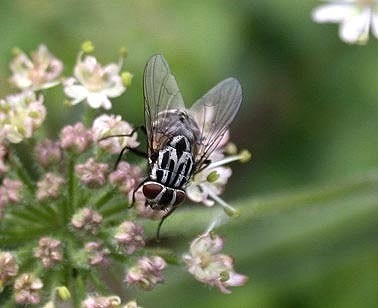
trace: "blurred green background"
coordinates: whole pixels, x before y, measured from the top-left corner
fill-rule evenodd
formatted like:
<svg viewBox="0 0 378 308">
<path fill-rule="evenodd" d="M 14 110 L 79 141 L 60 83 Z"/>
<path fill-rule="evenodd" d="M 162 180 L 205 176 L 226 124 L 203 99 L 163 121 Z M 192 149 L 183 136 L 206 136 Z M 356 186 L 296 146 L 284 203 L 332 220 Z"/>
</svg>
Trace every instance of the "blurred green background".
<svg viewBox="0 0 378 308">
<path fill-rule="evenodd" d="M 224 295 L 197 282 L 181 268 L 171 267 L 167 274 L 167 282 L 149 293 L 132 291 L 131 297 L 136 297 L 143 307 L 322 307 L 376 307 L 378 300 L 378 189 L 376 168 L 378 164 L 378 41 L 372 37 L 367 46 L 349 46 L 339 41 L 336 25 L 317 25 L 310 20 L 310 11 L 321 2 L 288 0 L 232 1 L 73 1 L 14 0 L 0 2 L 0 96 L 13 92 L 8 83 L 11 49 L 16 46 L 28 52 L 44 42 L 52 52 L 65 63 L 65 76 L 71 75 L 79 47 L 84 40 L 92 40 L 96 48 L 95 54 L 103 64 L 117 60 L 119 47 L 125 46 L 130 51 L 125 68 L 134 74 L 133 84 L 123 96 L 113 101 L 113 113 L 119 113 L 135 125 L 143 122 L 142 74 L 145 63 L 152 54 L 163 53 L 170 64 L 188 105 L 219 81 L 231 75 L 239 78 L 244 89 L 244 102 L 232 128 L 232 139 L 239 147 L 250 149 L 254 155 L 251 163 L 233 166 L 233 176 L 224 195 L 225 199 L 246 211 L 246 218 L 231 222 L 218 231 L 227 236 L 226 251 L 236 257 L 236 270 L 251 277 L 246 286 L 233 289 L 233 295 Z M 47 93 L 49 135 L 54 136 L 63 123 L 72 122 L 79 118 L 78 108 L 69 109 L 62 104 L 61 87 Z M 190 239 L 185 237 L 178 244 L 183 252 Z M 183 211 L 184 218 L 192 219 L 189 211 Z M 193 235 L 204 229 L 205 225 L 193 231 Z M 164 229 L 169 233 L 171 221 Z"/>
</svg>

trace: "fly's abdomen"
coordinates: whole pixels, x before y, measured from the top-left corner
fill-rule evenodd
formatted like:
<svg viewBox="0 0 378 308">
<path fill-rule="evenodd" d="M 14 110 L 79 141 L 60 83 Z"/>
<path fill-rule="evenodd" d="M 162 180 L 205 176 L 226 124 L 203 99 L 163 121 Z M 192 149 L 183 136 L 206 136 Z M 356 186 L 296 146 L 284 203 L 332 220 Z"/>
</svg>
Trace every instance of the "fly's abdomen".
<svg viewBox="0 0 378 308">
<path fill-rule="evenodd" d="M 190 144 L 185 136 L 175 136 L 163 149 L 159 151 L 157 162 L 152 166 L 150 178 L 168 187 L 175 188 L 181 188 L 189 181 L 193 167 L 193 157 Z"/>
</svg>

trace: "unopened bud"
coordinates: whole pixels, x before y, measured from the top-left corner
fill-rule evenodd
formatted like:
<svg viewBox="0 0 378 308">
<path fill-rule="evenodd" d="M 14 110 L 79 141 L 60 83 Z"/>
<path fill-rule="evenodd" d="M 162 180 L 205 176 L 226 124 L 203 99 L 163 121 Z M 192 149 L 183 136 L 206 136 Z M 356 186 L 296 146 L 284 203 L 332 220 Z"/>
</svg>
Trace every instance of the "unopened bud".
<svg viewBox="0 0 378 308">
<path fill-rule="evenodd" d="M 119 52 L 121 57 L 126 58 L 128 55 L 128 50 L 124 47 L 122 47 Z"/>
<path fill-rule="evenodd" d="M 244 163 L 248 162 L 251 158 L 252 155 L 250 154 L 252 153 L 247 150 L 242 150 L 239 155 L 240 155 L 240 162 Z"/>
<path fill-rule="evenodd" d="M 124 86 L 129 87 L 131 85 L 133 77 L 133 74 L 129 73 L 131 72 L 125 71 L 121 73 L 122 83 L 123 81 Z"/>
<path fill-rule="evenodd" d="M 57 293 L 59 296 L 59 297 L 62 301 L 66 301 L 70 299 L 71 298 L 71 294 L 69 290 L 66 286 L 61 286 L 56 288 L 57 292 Z"/>
<path fill-rule="evenodd" d="M 12 50 L 12 54 L 13 56 L 17 56 L 21 53 L 22 53 L 21 49 L 17 47 L 14 47 Z"/>
<path fill-rule="evenodd" d="M 237 147 L 234 143 L 230 142 L 226 144 L 225 148 L 225 152 L 229 155 L 236 155 L 237 153 Z"/>
<path fill-rule="evenodd" d="M 218 172 L 214 170 L 215 171 L 213 171 L 210 173 L 208 175 L 206 179 L 209 183 L 213 183 L 218 180 L 220 175 L 219 174 Z"/>
<path fill-rule="evenodd" d="M 94 47 L 93 43 L 89 40 L 85 41 L 84 41 L 81 46 L 81 50 L 85 53 L 90 53 L 94 51 Z"/>
</svg>

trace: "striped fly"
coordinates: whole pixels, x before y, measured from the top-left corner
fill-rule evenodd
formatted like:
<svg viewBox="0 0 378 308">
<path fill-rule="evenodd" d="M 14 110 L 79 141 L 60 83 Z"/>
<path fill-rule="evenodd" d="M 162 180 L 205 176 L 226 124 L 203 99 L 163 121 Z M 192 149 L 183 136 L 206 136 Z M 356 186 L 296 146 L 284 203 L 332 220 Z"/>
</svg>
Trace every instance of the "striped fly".
<svg viewBox="0 0 378 308">
<path fill-rule="evenodd" d="M 217 147 L 239 109 L 242 99 L 242 91 L 239 81 L 234 78 L 228 78 L 220 82 L 189 108 L 185 107 L 184 101 L 175 79 L 166 61 L 162 55 L 154 55 L 149 59 L 144 72 L 144 101 L 145 125 L 147 136 L 148 176 L 140 185 L 143 193 L 146 198 L 146 205 L 154 209 L 167 211 L 160 224 L 159 229 L 164 219 L 174 211 L 186 198 L 185 188 L 192 176 L 204 169 L 210 163 L 209 156 Z"/>
</svg>

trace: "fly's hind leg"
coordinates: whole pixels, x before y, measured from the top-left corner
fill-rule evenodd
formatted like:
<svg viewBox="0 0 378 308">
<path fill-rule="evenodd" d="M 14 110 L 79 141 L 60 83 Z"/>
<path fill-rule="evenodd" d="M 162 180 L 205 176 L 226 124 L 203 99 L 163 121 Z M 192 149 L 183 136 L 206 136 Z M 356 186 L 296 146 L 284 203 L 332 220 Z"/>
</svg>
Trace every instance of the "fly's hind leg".
<svg viewBox="0 0 378 308">
<path fill-rule="evenodd" d="M 164 216 L 163 216 L 158 225 L 156 235 L 156 241 L 159 242 L 160 240 L 160 230 L 163 223 L 177 208 L 177 206 L 172 206 Z"/>
</svg>

